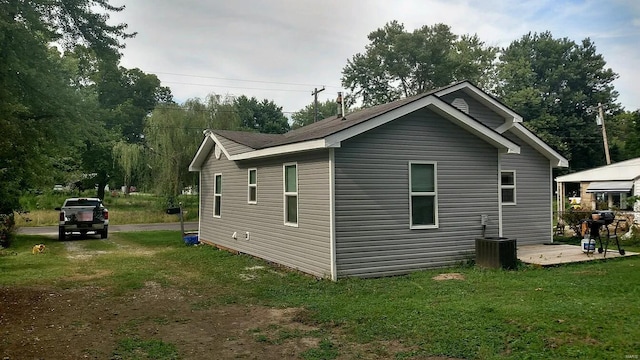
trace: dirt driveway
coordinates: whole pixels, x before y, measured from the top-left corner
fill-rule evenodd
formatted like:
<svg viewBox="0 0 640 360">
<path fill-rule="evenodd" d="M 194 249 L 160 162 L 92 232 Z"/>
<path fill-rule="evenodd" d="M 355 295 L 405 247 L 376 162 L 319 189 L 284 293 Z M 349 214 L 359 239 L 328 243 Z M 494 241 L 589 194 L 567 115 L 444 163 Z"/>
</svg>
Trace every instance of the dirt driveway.
<svg viewBox="0 0 640 360">
<path fill-rule="evenodd" d="M 79 290 L 16 289 L 0 288 L 0 301 L 4 310 L 0 314 L 2 333 L 0 346 L 3 359 L 116 359 L 119 341 L 124 338 L 161 339 L 163 343 L 175 344 L 182 359 L 271 359 L 296 358 L 302 351 L 318 346 L 319 338 L 303 334 L 313 334 L 316 329 L 294 320 L 301 309 L 273 309 L 261 307 L 230 306 L 202 308 L 194 308 L 194 302 L 184 299 L 189 295 L 166 289 L 154 283 L 148 283 L 145 288 L 124 298 L 115 298 L 107 295 L 98 288 L 86 288 Z M 301 334 L 287 339 L 280 339 L 282 333 Z"/>
<path fill-rule="evenodd" d="M 221 307 L 190 291 L 164 287 L 155 282 L 147 281 L 142 289 L 119 296 L 95 286 L 68 289 L 37 287 L 0 287 L 0 354 L 3 360 L 14 359 L 118 359 L 131 357 L 117 355 L 127 339 L 152 340 L 175 346 L 177 355 L 170 358 L 193 359 L 272 359 L 295 358 L 306 350 L 319 346 L 318 329 L 295 320 L 303 313 L 302 309 L 278 309 L 256 306 L 226 305 Z M 81 267 L 88 258 L 97 257 L 106 252 L 85 248 L 89 241 L 65 241 L 64 246 L 68 259 Z M 91 284 L 92 279 L 110 275 L 109 273 L 95 273 L 91 275 L 73 274 L 69 280 Z M 152 359 L 153 355 L 138 349 L 140 359 Z M 125 245 L 128 252 L 143 251 Z"/>
<path fill-rule="evenodd" d="M 308 312 L 301 308 L 273 308 L 251 305 L 217 305 L 206 297 L 190 290 L 167 287 L 149 280 L 142 288 L 119 296 L 95 285 L 65 289 L 50 287 L 0 287 L 0 354 L 2 360 L 25 359 L 154 359 L 152 346 L 168 344 L 175 350 L 167 359 L 380 359 L 393 358 L 398 351 L 411 351 L 397 342 L 385 342 L 360 344 L 349 341 L 338 326 L 319 326 L 309 320 Z M 101 255 L 99 251 L 84 249 L 82 241 L 65 242 L 67 257 L 80 266 L 88 257 Z M 90 275 L 72 274 L 78 282 L 92 284 L 91 280 L 111 274 L 97 272 Z"/>
</svg>

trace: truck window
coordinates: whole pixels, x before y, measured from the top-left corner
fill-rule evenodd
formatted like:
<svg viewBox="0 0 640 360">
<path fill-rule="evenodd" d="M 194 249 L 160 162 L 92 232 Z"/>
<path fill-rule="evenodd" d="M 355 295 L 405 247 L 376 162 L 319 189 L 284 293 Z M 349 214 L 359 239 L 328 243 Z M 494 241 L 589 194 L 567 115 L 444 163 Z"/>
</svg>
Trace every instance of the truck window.
<svg viewBox="0 0 640 360">
<path fill-rule="evenodd" d="M 79 199 L 77 200 L 68 200 L 65 204 L 64 206 L 67 207 L 81 206 L 90 207 L 88 206 L 94 207 L 98 206 L 102 203 L 98 200 Z"/>
</svg>

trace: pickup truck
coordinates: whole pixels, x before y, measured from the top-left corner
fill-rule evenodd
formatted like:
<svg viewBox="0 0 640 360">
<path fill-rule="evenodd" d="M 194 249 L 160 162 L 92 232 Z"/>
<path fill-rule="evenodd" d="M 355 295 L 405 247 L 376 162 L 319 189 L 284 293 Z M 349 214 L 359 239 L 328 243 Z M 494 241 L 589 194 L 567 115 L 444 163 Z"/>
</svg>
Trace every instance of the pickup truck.
<svg viewBox="0 0 640 360">
<path fill-rule="evenodd" d="M 59 240 L 65 240 L 67 234 L 75 233 L 79 233 L 84 236 L 89 232 L 93 232 L 100 235 L 102 239 L 107 238 L 108 234 L 109 215 L 107 210 L 99 198 L 67 198 L 61 208 L 56 208 L 59 212 Z"/>
</svg>

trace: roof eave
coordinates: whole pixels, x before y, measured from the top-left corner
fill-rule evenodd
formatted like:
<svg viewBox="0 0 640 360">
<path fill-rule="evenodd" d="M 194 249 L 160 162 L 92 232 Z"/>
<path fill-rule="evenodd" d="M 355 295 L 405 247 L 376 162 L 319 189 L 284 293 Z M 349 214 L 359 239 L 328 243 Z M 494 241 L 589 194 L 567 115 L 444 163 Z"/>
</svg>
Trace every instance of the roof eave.
<svg viewBox="0 0 640 360">
<path fill-rule="evenodd" d="M 332 147 L 339 147 L 340 143 L 329 144 L 324 137 L 323 139 L 318 139 L 283 145 L 261 149 L 231 156 L 228 158 L 235 161 L 240 160 L 256 159 L 289 154 L 315 150 Z"/>
<path fill-rule="evenodd" d="M 192 161 L 189 166 L 189 171 L 194 172 L 200 171 L 204 162 L 211 151 L 217 145 L 227 158 L 231 158 L 230 154 L 224 147 L 214 133 L 210 131 L 207 131 L 203 140 Z"/>
<path fill-rule="evenodd" d="M 525 127 L 521 124 L 513 124 L 515 125 L 509 129 L 521 138 L 532 147 L 549 159 L 552 163 L 553 167 L 558 168 L 565 168 L 569 166 L 569 161 L 543 141 L 536 136 Z"/>
<path fill-rule="evenodd" d="M 200 171 L 205 160 L 208 155 L 215 145 L 213 138 L 211 137 L 211 133 L 207 133 L 207 134 L 203 140 L 192 160 L 189 166 L 189 172 L 195 172 Z"/>
<path fill-rule="evenodd" d="M 426 107 L 455 123 L 459 126 L 479 137 L 503 151 L 516 154 L 520 153 L 520 147 L 516 144 L 470 117 L 458 109 L 434 96 L 430 95 L 394 109 L 361 123 L 328 136 L 325 138 L 328 144 L 336 144 L 367 131 L 418 110 Z"/>
<path fill-rule="evenodd" d="M 439 97 L 461 90 L 464 91 L 476 100 L 482 103 L 507 120 L 505 125 L 510 124 L 522 123 L 523 119 L 520 115 L 471 83 L 467 81 L 463 81 L 441 90 L 434 94 Z M 503 131 L 497 131 L 501 133 Z"/>
</svg>

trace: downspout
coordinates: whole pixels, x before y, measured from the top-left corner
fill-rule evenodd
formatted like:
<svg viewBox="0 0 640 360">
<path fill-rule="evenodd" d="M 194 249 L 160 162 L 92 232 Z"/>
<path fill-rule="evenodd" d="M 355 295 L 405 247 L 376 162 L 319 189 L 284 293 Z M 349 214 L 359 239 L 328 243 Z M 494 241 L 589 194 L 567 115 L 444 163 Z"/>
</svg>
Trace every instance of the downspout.
<svg viewBox="0 0 640 360">
<path fill-rule="evenodd" d="M 564 197 L 564 188 L 563 183 L 556 182 L 556 196 L 557 212 L 556 221 L 559 223 L 561 219 L 561 212 L 565 208 L 563 207 Z M 551 243 L 555 242 L 553 238 L 554 237 L 553 216 L 553 204 L 551 204 Z M 552 184 L 554 180 L 553 177 L 553 167 L 550 162 L 550 180 Z"/>
<path fill-rule="evenodd" d="M 335 148 L 329 148 L 329 218 L 330 224 L 329 228 L 330 234 L 330 257 L 331 279 L 333 281 L 337 281 L 336 247 L 335 215 Z"/>
<path fill-rule="evenodd" d="M 202 239 L 201 229 L 202 229 L 203 210 L 202 207 L 202 185 L 201 187 L 202 181 L 202 167 L 199 171 L 199 178 L 198 189 L 199 201 L 198 210 L 199 208 L 198 225 L 198 233 L 199 239 Z"/>
<path fill-rule="evenodd" d="M 503 213 L 502 198 L 501 169 L 502 167 L 501 162 L 503 154 L 501 151 L 498 151 L 498 174 L 497 172 L 498 180 L 498 187 L 497 191 L 498 195 L 498 215 L 499 233 L 499 237 L 503 237 Z M 483 228 L 483 233 L 486 226 L 486 224 Z"/>
</svg>

